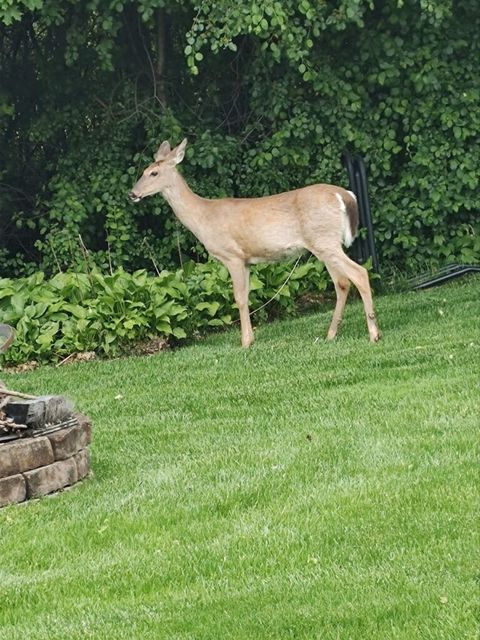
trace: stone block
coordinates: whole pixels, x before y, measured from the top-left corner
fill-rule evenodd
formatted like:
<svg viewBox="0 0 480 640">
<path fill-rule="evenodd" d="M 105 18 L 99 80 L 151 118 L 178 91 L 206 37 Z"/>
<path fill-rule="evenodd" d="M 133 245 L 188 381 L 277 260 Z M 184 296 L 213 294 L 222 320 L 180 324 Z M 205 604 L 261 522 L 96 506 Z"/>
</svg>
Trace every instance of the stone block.
<svg viewBox="0 0 480 640">
<path fill-rule="evenodd" d="M 37 498 L 42 496 L 59 490 L 76 482 L 78 478 L 77 473 L 77 468 L 73 457 L 69 459 L 58 461 L 41 468 L 26 472 L 24 475 L 26 481 L 28 498 Z"/>
<path fill-rule="evenodd" d="M 37 438 L 30 438 L 7 444 L 0 445 L 0 478 L 11 476 L 26 471 L 50 464 L 54 461 L 54 456 L 51 444 L 47 437 L 41 437 Z"/>
<path fill-rule="evenodd" d="M 48 435 L 47 436 L 51 443 L 55 459 L 62 460 L 69 458 L 80 450 L 86 448 L 90 441 L 91 437 L 91 427 L 89 423 L 81 423 L 71 427 L 67 427 Z"/>
<path fill-rule="evenodd" d="M 86 440 L 86 446 L 91 445 L 92 433 L 92 424 L 91 419 L 84 415 L 80 413 L 76 413 L 75 415 L 81 427 L 85 434 Z"/>
<path fill-rule="evenodd" d="M 74 455 L 74 459 L 76 464 L 78 480 L 82 480 L 84 478 L 89 474 L 90 468 L 90 458 L 88 449 L 83 449 Z"/>
<path fill-rule="evenodd" d="M 26 499 L 26 485 L 24 477 L 20 474 L 11 476 L 0 479 L 0 507 L 15 503 L 21 502 Z"/>
<path fill-rule="evenodd" d="M 13 399 L 8 402 L 4 408 L 5 414 L 19 424 L 24 424 L 33 429 L 38 429 L 43 427 L 47 424 L 52 424 L 61 422 L 69 418 L 72 414 L 73 406 L 70 400 L 62 396 L 43 396 L 33 399 Z"/>
</svg>

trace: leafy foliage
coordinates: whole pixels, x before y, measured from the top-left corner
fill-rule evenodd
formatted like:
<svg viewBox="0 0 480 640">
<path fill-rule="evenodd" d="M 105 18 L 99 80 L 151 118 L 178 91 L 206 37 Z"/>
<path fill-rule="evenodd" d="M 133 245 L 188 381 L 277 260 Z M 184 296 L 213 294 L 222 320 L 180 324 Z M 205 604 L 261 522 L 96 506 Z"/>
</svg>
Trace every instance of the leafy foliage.
<svg viewBox="0 0 480 640">
<path fill-rule="evenodd" d="M 48 281 L 42 272 L 23 279 L 0 279 L 0 320 L 15 327 L 17 336 L 14 344 L 5 356 L 7 362 L 16 363 L 34 359 L 38 361 L 53 361 L 75 352 L 94 351 L 101 355 L 116 355 L 136 342 L 159 336 L 181 340 L 212 328 L 232 325 L 236 317 L 230 280 L 226 269 L 217 262 L 209 262 L 202 264 L 187 263 L 183 269 L 172 272 L 164 270 L 156 277 L 151 276 L 144 270 L 138 270 L 130 274 L 120 269 L 106 276 L 96 268 L 87 273 L 59 273 Z M 299 265 L 285 285 L 292 267 L 290 263 L 256 267 L 252 274 L 251 307 L 255 308 L 279 294 L 268 308 L 269 313 L 294 313 L 299 296 L 309 291 L 324 291 L 326 284 L 326 277 L 321 264 L 314 259 Z M 260 319 L 266 317 L 268 309 L 261 309 Z"/>
<path fill-rule="evenodd" d="M 478 162 L 480 151 L 480 93 L 477 80 L 480 10 L 473 0 L 446 0 L 390 0 L 380 3 L 364 0 L 234 2 L 230 0 L 171 2 L 160 0 L 91 0 L 87 3 L 66 3 L 59 0 L 0 0 L 0 65 L 3 73 L 0 94 L 0 272 L 4 275 L 82 268 L 79 234 L 99 268 L 151 269 L 153 257 L 159 267 L 174 269 L 189 258 L 204 260 L 206 254 L 189 232 L 177 226 L 167 205 L 158 197 L 136 206 L 126 201 L 126 193 L 162 138 L 177 142 L 186 134 L 190 141 L 184 171 L 191 188 L 208 197 L 264 195 L 320 181 L 344 184 L 346 177 L 339 158 L 346 146 L 366 157 L 374 222 L 381 262 L 412 271 L 425 263 L 480 261 Z"/>
</svg>

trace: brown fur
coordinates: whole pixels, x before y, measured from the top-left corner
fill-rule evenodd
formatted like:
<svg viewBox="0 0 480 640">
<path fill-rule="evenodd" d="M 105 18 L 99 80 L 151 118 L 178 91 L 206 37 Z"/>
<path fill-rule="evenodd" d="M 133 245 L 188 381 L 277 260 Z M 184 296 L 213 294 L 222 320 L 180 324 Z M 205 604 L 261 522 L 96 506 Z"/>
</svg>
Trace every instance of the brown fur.
<svg viewBox="0 0 480 640">
<path fill-rule="evenodd" d="M 346 207 L 346 212 L 349 219 L 350 227 L 353 239 L 355 237 L 358 231 L 359 217 L 357 200 L 348 192 L 343 196 Z"/>
<path fill-rule="evenodd" d="M 354 283 L 361 295 L 364 305 L 370 339 L 377 342 L 380 334 L 373 318 L 373 305 L 367 271 L 348 257 L 343 250 L 345 219 L 346 212 L 353 238 L 358 229 L 358 209 L 355 200 L 348 191 L 335 185 L 317 184 L 278 194 L 259 198 L 225 198 L 212 200 L 201 197 L 192 192 L 175 166 L 183 159 L 187 140 L 171 151 L 167 141 L 162 144 L 155 157 L 156 163 L 147 167 L 129 195 L 135 201 L 160 192 L 164 196 L 181 222 L 200 240 L 210 254 L 222 262 L 228 269 L 232 279 L 235 299 L 240 313 L 242 344 L 247 348 L 254 340 L 248 307 L 249 265 L 259 262 L 275 262 L 307 250 L 324 262 L 334 282 L 337 294 L 337 303 L 327 338 L 334 338 L 341 320 L 350 282 Z"/>
</svg>

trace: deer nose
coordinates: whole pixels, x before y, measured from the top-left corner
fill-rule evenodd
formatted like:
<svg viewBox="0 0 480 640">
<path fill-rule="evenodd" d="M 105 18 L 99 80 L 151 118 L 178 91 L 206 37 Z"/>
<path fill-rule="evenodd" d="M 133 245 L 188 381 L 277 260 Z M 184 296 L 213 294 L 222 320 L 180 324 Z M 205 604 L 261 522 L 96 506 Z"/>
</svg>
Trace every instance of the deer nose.
<svg viewBox="0 0 480 640">
<path fill-rule="evenodd" d="M 130 191 L 128 195 L 128 196 L 132 202 L 139 202 L 141 199 L 142 198 L 133 191 Z"/>
</svg>

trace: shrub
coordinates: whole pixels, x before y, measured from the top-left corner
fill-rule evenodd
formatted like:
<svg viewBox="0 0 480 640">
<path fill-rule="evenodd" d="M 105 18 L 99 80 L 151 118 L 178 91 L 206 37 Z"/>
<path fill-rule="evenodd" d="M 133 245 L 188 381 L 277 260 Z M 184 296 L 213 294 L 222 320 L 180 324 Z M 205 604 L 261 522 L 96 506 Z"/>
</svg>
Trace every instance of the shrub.
<svg viewBox="0 0 480 640">
<path fill-rule="evenodd" d="M 211 0 L 207 2 L 154 0 L 67 2 L 59 0 L 0 0 L 0 276 L 79 269 L 78 234 L 82 237 L 98 267 L 104 272 L 111 266 L 132 271 L 151 266 L 144 243 L 162 268 L 176 269 L 182 260 L 204 258 L 204 251 L 188 231 L 178 227 L 168 206 L 159 196 L 135 206 L 127 201 L 127 192 L 162 140 L 190 138 L 183 170 L 192 189 L 204 197 L 256 196 L 283 191 L 315 182 L 346 183 L 339 156 L 346 147 L 366 158 L 376 238 L 381 264 L 407 271 L 452 262 L 480 262 L 478 157 L 480 146 L 480 94 L 477 75 L 480 52 L 478 3 L 466 0 L 414 0 L 262 1 Z M 159 37 L 166 23 L 169 37 Z"/>
<path fill-rule="evenodd" d="M 5 356 L 6 363 L 18 363 L 33 359 L 45 362 L 58 360 L 74 352 L 93 351 L 100 355 L 109 356 L 120 354 L 134 343 L 160 336 L 179 341 L 201 332 L 231 325 L 236 317 L 230 278 L 226 269 L 220 263 L 211 261 L 203 264 L 187 263 L 184 268 L 175 272 L 163 270 L 157 277 L 149 275 L 146 270 L 138 270 L 131 274 L 120 268 L 108 276 L 95 269 L 88 273 L 60 273 L 48 280 L 42 272 L 20 279 L 0 279 L 0 320 L 14 327 L 17 335 L 15 343 Z M 252 269 L 250 302 L 252 309 L 265 303 L 279 293 L 268 309 L 269 313 L 294 313 L 299 296 L 309 291 L 317 292 L 325 289 L 327 280 L 321 262 L 311 259 L 298 266 L 285 284 L 294 264 L 263 265 Z M 267 309 L 263 308 L 258 317 L 263 320 L 267 317 Z"/>
</svg>

